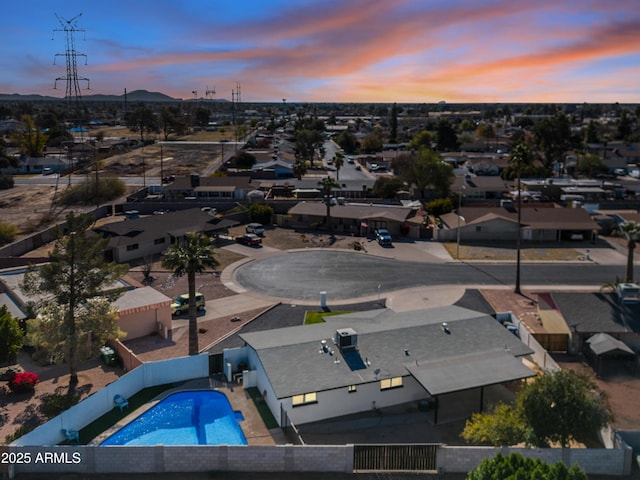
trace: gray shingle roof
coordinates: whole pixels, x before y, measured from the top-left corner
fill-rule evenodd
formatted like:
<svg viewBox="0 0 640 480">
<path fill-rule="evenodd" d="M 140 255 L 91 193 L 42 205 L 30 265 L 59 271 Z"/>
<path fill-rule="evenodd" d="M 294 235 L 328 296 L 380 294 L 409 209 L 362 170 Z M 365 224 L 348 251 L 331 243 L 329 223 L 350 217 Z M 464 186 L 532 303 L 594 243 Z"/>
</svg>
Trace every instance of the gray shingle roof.
<svg viewBox="0 0 640 480">
<path fill-rule="evenodd" d="M 586 342 L 589 344 L 591 350 L 598 356 L 609 354 L 634 356 L 635 354 L 631 348 L 621 341 L 612 337 L 605 333 L 598 333 L 589 338 Z"/>
<path fill-rule="evenodd" d="M 534 376 L 537 374 L 525 366 L 520 359 L 515 358 L 512 354 L 505 350 L 499 349 L 461 355 L 427 362 L 422 364 L 417 361 L 413 364 L 407 364 L 407 369 L 418 382 L 432 395 L 437 395 L 502 383 Z"/>
<path fill-rule="evenodd" d="M 377 381 L 384 378 L 410 375 L 405 365 L 409 361 L 417 361 L 422 364 L 427 362 L 498 349 L 507 350 L 514 356 L 529 355 L 531 350 L 490 316 L 456 306 L 449 306 L 425 310 L 397 313 L 387 310 L 377 310 L 330 317 L 326 317 L 326 323 L 242 334 L 241 338 L 257 352 L 278 398 L 309 392 L 326 390 Z M 337 329 L 352 328 L 357 332 L 357 350 L 345 354 L 334 344 L 332 339 Z M 334 354 L 322 353 L 321 340 L 325 340 Z M 442 322 L 447 322 L 449 333 L 443 331 Z"/>
<path fill-rule="evenodd" d="M 402 222 L 408 218 L 412 212 L 412 208 L 400 207 L 394 207 L 383 205 L 345 204 L 347 205 L 336 205 L 331 207 L 331 214 L 332 218 L 354 219 L 356 220 L 382 218 L 399 222 Z M 326 204 L 319 202 L 300 202 L 290 209 L 288 213 L 291 215 L 301 215 L 326 216 Z"/>
<path fill-rule="evenodd" d="M 153 215 L 136 219 L 107 224 L 92 230 L 99 234 L 110 237 L 109 246 L 116 247 L 137 243 L 148 242 L 165 236 L 168 232 L 176 236 L 180 236 L 187 232 L 205 232 L 222 231 L 239 222 L 215 218 L 197 208 L 171 212 L 161 215 Z"/>
<path fill-rule="evenodd" d="M 573 326 L 577 332 L 586 333 L 611 332 L 640 332 L 640 304 L 619 304 L 616 293 L 553 292 L 552 296 L 554 301 L 569 327 Z"/>
</svg>

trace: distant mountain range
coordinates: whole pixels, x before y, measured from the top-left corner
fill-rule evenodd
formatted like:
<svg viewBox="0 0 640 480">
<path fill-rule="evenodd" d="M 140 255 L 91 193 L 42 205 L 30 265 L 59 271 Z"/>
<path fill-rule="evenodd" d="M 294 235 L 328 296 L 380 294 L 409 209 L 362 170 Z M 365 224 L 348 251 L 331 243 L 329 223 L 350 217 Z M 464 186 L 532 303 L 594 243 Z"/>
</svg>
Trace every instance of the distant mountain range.
<svg viewBox="0 0 640 480">
<path fill-rule="evenodd" d="M 179 102 L 184 99 L 174 98 L 159 92 L 150 92 L 146 90 L 135 90 L 126 94 L 127 102 L 142 102 L 149 103 L 172 102 Z M 37 102 L 58 102 L 64 100 L 59 97 L 46 96 L 35 94 L 26 95 L 16 94 L 6 94 L 0 93 L 0 102 L 22 102 L 26 101 Z M 89 102 L 124 102 L 126 95 L 113 95 L 95 94 L 93 95 L 82 95 L 83 100 Z M 197 101 L 218 102 L 228 102 L 224 99 L 216 99 L 212 100 L 206 99 L 193 99 L 184 100 L 191 102 Z"/>
</svg>

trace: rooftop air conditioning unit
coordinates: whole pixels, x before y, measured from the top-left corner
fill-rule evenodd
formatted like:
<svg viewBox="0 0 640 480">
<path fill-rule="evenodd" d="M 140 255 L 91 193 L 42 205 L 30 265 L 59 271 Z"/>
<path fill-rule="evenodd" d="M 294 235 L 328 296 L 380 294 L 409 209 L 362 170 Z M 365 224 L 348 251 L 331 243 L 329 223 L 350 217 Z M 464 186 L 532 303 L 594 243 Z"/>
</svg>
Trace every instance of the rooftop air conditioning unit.
<svg viewBox="0 0 640 480">
<path fill-rule="evenodd" d="M 617 292 L 619 303 L 640 303 L 640 286 L 635 283 L 619 283 L 617 286 Z"/>
<path fill-rule="evenodd" d="M 335 339 L 338 347 L 342 350 L 351 349 L 355 349 L 357 346 L 357 332 L 351 328 L 345 328 L 337 330 Z"/>
</svg>

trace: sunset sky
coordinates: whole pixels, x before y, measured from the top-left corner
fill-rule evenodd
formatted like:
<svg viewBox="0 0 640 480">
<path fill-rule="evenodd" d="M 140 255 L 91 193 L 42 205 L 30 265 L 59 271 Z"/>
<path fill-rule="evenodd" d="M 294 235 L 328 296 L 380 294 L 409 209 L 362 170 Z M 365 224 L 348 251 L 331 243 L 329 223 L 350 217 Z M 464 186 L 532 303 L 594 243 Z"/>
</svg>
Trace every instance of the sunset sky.
<svg viewBox="0 0 640 480">
<path fill-rule="evenodd" d="M 52 90 L 56 77 L 65 77 L 65 25 L 56 16 L 68 21 L 76 17 L 76 50 L 87 57 L 78 57 L 78 74 L 89 79 L 91 91 L 83 90 L 83 94 L 116 94 L 139 89 L 161 92 L 177 98 L 205 97 L 206 88 L 217 90 L 214 98 L 231 100 L 232 92 L 240 81 L 242 102 L 293 102 L 591 102 L 640 103 L 640 0 L 239 0 L 156 0 L 60 1 L 29 0 L 3 3 L 3 40 L 0 44 L 0 93 L 64 96 L 65 81 L 58 81 L 58 90 Z"/>
</svg>

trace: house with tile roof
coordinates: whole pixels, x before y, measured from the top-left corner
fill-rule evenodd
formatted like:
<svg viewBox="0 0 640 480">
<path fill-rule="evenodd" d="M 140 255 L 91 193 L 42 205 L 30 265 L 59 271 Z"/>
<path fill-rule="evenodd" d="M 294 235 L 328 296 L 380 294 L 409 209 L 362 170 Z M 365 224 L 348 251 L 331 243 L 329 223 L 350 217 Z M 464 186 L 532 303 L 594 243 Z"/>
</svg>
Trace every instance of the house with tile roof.
<svg viewBox="0 0 640 480">
<path fill-rule="evenodd" d="M 434 406 L 434 419 L 451 419 L 460 406 L 457 401 L 462 393 L 476 399 L 471 409 L 481 409 L 484 390 L 490 387 L 530 377 L 536 375 L 521 360 L 533 351 L 489 315 L 456 306 L 447 306 L 424 310 L 398 313 L 385 309 L 325 317 L 325 323 L 238 334 L 246 346 L 224 350 L 223 355 L 229 379 L 239 370 L 246 370 L 243 375 L 245 387 L 254 386 L 258 388 L 274 416 L 283 427 L 290 421 L 297 425 L 414 401 Z"/>
</svg>

